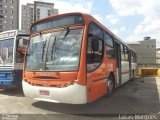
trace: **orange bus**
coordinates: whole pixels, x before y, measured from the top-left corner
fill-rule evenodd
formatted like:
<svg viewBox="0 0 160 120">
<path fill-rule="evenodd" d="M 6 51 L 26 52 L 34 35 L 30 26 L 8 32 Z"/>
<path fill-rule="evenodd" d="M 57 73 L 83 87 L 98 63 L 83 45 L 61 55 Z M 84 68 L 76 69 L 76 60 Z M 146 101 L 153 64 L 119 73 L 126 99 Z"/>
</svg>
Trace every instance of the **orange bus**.
<svg viewBox="0 0 160 120">
<path fill-rule="evenodd" d="M 115 88 L 130 80 L 135 77 L 136 61 L 136 54 L 134 50 L 127 45 L 116 36 L 109 30 L 94 18 L 88 14 L 80 13 L 67 13 L 54 16 L 39 20 L 32 24 L 30 32 L 30 38 L 26 54 L 23 77 L 23 89 L 25 96 L 36 99 L 44 101 L 56 102 L 60 103 L 79 104 L 83 104 L 91 102 L 96 100 L 102 96 L 106 94 L 111 95 Z"/>
</svg>

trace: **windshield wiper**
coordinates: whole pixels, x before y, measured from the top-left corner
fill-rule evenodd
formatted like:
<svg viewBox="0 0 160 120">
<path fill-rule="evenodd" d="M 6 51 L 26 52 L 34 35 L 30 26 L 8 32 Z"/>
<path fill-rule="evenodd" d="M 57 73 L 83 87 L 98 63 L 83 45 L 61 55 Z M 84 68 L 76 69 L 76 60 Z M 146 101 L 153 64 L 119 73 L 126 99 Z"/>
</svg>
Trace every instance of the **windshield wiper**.
<svg viewBox="0 0 160 120">
<path fill-rule="evenodd" d="M 43 62 L 44 53 L 45 45 L 46 47 L 47 37 L 44 41 L 43 38 L 41 31 L 39 34 L 40 34 L 40 46 L 42 47 L 42 51 L 41 49 L 42 53 L 41 59 Z"/>
<path fill-rule="evenodd" d="M 46 44 L 47 40 L 45 40 L 45 43 L 44 42 L 42 47 L 42 58 L 41 59 L 43 61 L 43 57 L 44 57 L 44 49 L 45 49 Z M 43 42 L 43 41 L 42 42 Z"/>
<path fill-rule="evenodd" d="M 57 36 L 55 36 L 52 46 L 51 52 L 51 61 L 53 57 L 53 52 L 55 48 L 54 49 L 53 45 L 54 47 L 57 39 Z"/>
<path fill-rule="evenodd" d="M 60 31 L 59 35 L 56 35 L 53 42 L 51 53 L 51 61 L 53 57 L 53 52 L 56 53 L 56 49 L 55 45 L 57 40 L 59 40 L 60 37 L 65 30 L 66 32 L 63 37 L 62 40 L 66 37 L 69 32 L 69 27 L 68 26 L 64 27 L 65 28 L 61 31 Z M 55 55 L 54 54 L 54 56 L 55 56 Z"/>
<path fill-rule="evenodd" d="M 70 30 L 68 26 L 66 27 L 65 27 L 63 31 L 66 31 L 66 34 L 65 32 L 63 39 L 62 37 L 62 41 L 68 34 Z"/>
</svg>

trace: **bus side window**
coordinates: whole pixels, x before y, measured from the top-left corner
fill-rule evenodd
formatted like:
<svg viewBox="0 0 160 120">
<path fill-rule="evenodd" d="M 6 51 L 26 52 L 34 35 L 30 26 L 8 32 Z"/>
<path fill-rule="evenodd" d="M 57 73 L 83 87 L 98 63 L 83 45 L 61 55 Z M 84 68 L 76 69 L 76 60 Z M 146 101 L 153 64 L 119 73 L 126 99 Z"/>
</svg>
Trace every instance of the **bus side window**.
<svg viewBox="0 0 160 120">
<path fill-rule="evenodd" d="M 125 45 L 121 44 L 121 60 L 125 61 L 129 61 L 129 51 L 127 47 Z"/>
<path fill-rule="evenodd" d="M 137 58 L 136 53 L 133 52 L 133 62 L 136 63 L 137 62 Z"/>
<path fill-rule="evenodd" d="M 121 60 L 126 61 L 126 57 L 129 55 L 126 55 L 126 50 L 124 45 L 122 43 L 121 46 Z"/>
<path fill-rule="evenodd" d="M 128 56 L 129 52 L 129 51 L 125 45 L 125 60 L 128 61 L 129 59 L 129 54 Z"/>
<path fill-rule="evenodd" d="M 125 45 L 121 44 L 121 60 L 125 61 L 125 51 L 124 46 Z"/>
<path fill-rule="evenodd" d="M 88 39 L 87 48 L 87 71 L 91 71 L 97 68 L 100 64 L 102 60 L 103 56 L 103 49 L 104 51 L 103 44 L 103 33 L 101 29 L 97 26 L 93 24 L 90 24 L 89 29 Z"/>
<path fill-rule="evenodd" d="M 131 62 L 134 62 L 134 59 L 133 52 L 131 52 Z"/>
<path fill-rule="evenodd" d="M 104 37 L 105 43 L 106 51 L 108 58 L 114 58 L 115 57 L 114 46 L 113 38 L 109 35 L 106 33 L 105 32 Z"/>
<path fill-rule="evenodd" d="M 28 41 L 27 38 L 23 38 L 22 36 L 18 36 L 18 38 L 16 42 L 16 62 L 19 63 L 23 63 L 24 59 L 24 55 L 27 44 Z"/>
</svg>

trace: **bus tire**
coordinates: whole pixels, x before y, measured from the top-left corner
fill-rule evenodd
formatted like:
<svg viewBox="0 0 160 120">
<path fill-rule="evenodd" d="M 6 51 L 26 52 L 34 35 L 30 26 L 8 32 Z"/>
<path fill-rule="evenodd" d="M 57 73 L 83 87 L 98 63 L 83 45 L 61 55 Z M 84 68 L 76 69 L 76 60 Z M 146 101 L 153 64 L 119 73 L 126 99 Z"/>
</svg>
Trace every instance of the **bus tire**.
<svg viewBox="0 0 160 120">
<path fill-rule="evenodd" d="M 113 94 L 115 87 L 114 81 L 114 77 L 115 76 L 111 75 L 108 77 L 107 88 L 107 96 L 111 96 Z"/>
</svg>

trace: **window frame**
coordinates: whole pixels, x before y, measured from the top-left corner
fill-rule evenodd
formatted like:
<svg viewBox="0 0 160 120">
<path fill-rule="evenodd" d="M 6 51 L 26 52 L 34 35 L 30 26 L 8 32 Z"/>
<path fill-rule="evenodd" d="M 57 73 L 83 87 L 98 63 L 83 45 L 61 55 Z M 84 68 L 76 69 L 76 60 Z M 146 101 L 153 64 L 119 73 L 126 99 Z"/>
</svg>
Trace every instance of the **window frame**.
<svg viewBox="0 0 160 120">
<path fill-rule="evenodd" d="M 16 48 L 15 53 L 15 57 L 16 55 L 15 60 L 15 62 L 18 63 L 24 63 L 25 57 L 24 59 L 25 54 L 21 53 L 23 52 L 20 53 L 18 50 L 20 44 L 20 40 L 24 40 L 22 41 L 23 43 L 22 42 L 23 46 L 22 48 L 26 47 L 27 48 L 27 47 L 29 40 L 28 41 L 29 38 L 29 36 L 30 35 L 17 35 L 16 38 L 16 45 L 15 50 Z M 17 52 L 20 56 L 20 54 L 22 55 L 21 58 L 23 55 L 22 61 L 18 61 Z M 23 37 L 27 37 L 28 37 L 28 38 L 28 39 L 24 39 Z M 20 38 L 18 37 L 22 37 L 22 38 Z M 25 49 L 25 50 L 26 50 L 26 49 Z"/>
<path fill-rule="evenodd" d="M 133 53 L 133 63 L 137 63 L 137 57 L 136 53 L 132 51 Z"/>
<path fill-rule="evenodd" d="M 120 45 L 121 51 L 121 61 L 128 61 L 129 63 L 129 49 L 125 44 L 121 43 Z"/>
<path fill-rule="evenodd" d="M 106 52 L 105 50 L 107 57 L 107 58 L 111 59 L 115 59 L 115 45 L 114 42 L 115 44 L 114 40 L 115 42 L 114 37 L 111 37 L 113 36 L 108 33 L 109 32 L 104 31 L 104 33 L 102 34 L 104 34 L 105 48 Z M 106 47 L 112 48 L 114 52 L 114 56 L 109 57 L 109 54 Z M 112 46 L 108 44 L 107 45 L 107 40 L 105 39 L 105 35 L 108 35 L 111 39 L 113 46 Z"/>
</svg>

